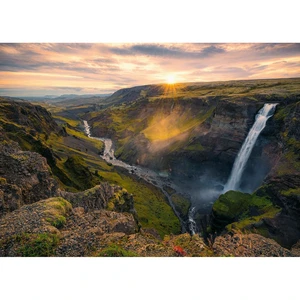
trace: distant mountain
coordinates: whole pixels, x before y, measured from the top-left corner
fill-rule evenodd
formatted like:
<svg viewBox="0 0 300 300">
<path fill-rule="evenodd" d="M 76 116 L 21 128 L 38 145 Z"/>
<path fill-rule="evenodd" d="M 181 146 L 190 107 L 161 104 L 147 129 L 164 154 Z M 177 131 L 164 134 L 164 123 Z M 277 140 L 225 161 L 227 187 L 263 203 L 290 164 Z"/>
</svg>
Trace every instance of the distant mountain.
<svg viewBox="0 0 300 300">
<path fill-rule="evenodd" d="M 48 102 L 52 103 L 59 102 L 72 99 L 87 99 L 95 97 L 107 97 L 111 95 L 112 94 L 86 94 L 82 95 L 74 94 L 64 94 L 59 96 L 53 95 L 47 95 L 39 97 L 30 97 L 32 96 L 26 97 L 22 97 L 22 99 L 33 102 Z M 16 99 L 15 97 L 11 97 L 12 99 Z"/>
</svg>

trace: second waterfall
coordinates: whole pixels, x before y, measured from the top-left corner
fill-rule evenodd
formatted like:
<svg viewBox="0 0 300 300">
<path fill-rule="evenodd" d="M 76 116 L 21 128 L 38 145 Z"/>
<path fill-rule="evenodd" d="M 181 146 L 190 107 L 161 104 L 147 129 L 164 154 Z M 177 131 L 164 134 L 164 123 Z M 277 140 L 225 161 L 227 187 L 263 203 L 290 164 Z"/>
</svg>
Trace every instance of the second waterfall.
<svg viewBox="0 0 300 300">
<path fill-rule="evenodd" d="M 263 108 L 260 109 L 256 116 L 256 120 L 248 134 L 236 158 L 229 178 L 224 188 L 223 192 L 231 190 L 238 190 L 240 186 L 241 178 L 247 162 L 257 139 L 262 130 L 265 128 L 267 120 L 273 115 L 277 104 L 264 104 Z"/>
</svg>

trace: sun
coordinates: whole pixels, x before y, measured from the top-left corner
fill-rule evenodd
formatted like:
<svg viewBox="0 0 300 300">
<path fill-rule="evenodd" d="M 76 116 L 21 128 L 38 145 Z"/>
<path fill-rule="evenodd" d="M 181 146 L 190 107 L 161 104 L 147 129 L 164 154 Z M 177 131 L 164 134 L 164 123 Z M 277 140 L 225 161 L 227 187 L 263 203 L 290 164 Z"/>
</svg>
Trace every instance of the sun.
<svg viewBox="0 0 300 300">
<path fill-rule="evenodd" d="M 175 75 L 171 74 L 167 76 L 167 80 L 166 80 L 168 84 L 175 84 Z"/>
</svg>

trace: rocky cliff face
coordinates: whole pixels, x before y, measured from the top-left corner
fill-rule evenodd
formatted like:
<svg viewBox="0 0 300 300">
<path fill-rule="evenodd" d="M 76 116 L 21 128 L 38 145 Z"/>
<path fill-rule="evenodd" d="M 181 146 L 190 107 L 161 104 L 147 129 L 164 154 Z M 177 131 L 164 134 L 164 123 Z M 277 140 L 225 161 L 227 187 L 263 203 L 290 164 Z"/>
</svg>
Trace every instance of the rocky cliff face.
<svg viewBox="0 0 300 300">
<path fill-rule="evenodd" d="M 182 234 L 175 236 L 165 236 L 163 240 L 154 232 L 139 229 L 132 215 L 128 213 L 119 213 L 102 209 L 85 212 L 84 208 L 80 207 L 73 208 L 71 203 L 60 197 L 44 200 L 24 206 L 0 219 L 0 256 L 125 256 L 175 256 L 286 256 L 292 256 L 297 255 L 297 247 L 291 251 L 283 248 L 274 241 L 255 234 L 245 235 L 238 234 L 219 237 L 209 247 L 205 244 L 202 238 L 197 235 Z"/>
<path fill-rule="evenodd" d="M 0 106 L 1 110 L 0 117 L 0 124 L 4 127 L 9 127 L 10 123 L 15 123 L 19 124 L 21 128 L 25 129 L 29 127 L 33 136 L 39 133 L 47 134 L 54 133 L 63 133 L 61 128 L 56 124 L 51 115 L 46 109 L 38 105 L 33 105 L 28 102 L 24 101 L 11 101 L 4 99 L 0 97 Z"/>
<path fill-rule="evenodd" d="M 253 150 L 245 171 L 241 185 L 244 191 L 251 193 L 256 192 L 253 196 L 260 198 L 262 202 L 256 207 L 249 206 L 229 220 L 220 215 L 216 209 L 213 215 L 213 224 L 224 223 L 222 229 L 234 223 L 244 228 L 258 231 L 267 237 L 274 239 L 286 247 L 291 247 L 300 239 L 299 222 L 299 186 L 299 137 L 299 99 L 299 79 L 292 80 L 262 81 L 243 83 L 237 82 L 196 85 L 189 84 L 176 87 L 170 92 L 166 86 L 147 86 L 119 91 L 111 97 L 114 107 L 88 116 L 92 126 L 94 135 L 112 137 L 116 146 L 116 153 L 121 159 L 133 164 L 139 164 L 163 171 L 191 194 L 194 206 L 201 205 L 201 211 L 208 212 L 204 207 L 212 205 L 208 203 L 216 200 L 215 191 L 222 192 L 222 185 L 226 182 L 237 154 L 255 120 L 255 116 L 264 103 L 278 103 L 274 116 L 268 120 L 267 125 L 259 137 Z M 244 221 L 248 218 L 253 218 L 252 222 Z M 263 203 L 267 204 L 264 208 L 259 206 Z M 228 213 L 235 213 L 234 209 Z M 237 202 L 244 197 L 240 197 Z"/>
<path fill-rule="evenodd" d="M 265 199 L 272 204 L 261 213 L 257 210 L 254 210 L 255 203 L 250 201 L 252 212 L 245 206 L 244 198 L 250 197 L 250 195 L 233 193 L 222 195 L 216 202 L 213 207 L 212 218 L 212 225 L 217 230 L 232 230 L 232 224 L 238 224 L 239 229 L 243 228 L 255 232 L 257 231 L 269 238 L 273 238 L 285 247 L 291 248 L 300 238 L 300 188 L 300 142 L 300 133 L 299 129 L 300 121 L 300 101 L 295 102 L 291 101 L 284 105 L 279 106 L 277 111 L 263 135 L 262 139 L 266 139 L 271 132 L 275 133 L 269 138 L 271 143 L 262 150 L 266 152 L 262 154 L 272 157 L 272 168 L 262 185 L 252 196 L 256 199 Z M 227 214 L 223 214 L 222 204 L 228 208 Z M 233 220 L 228 217 L 229 213 L 234 215 Z M 237 211 L 236 204 L 241 211 L 239 215 Z M 245 220 L 251 215 L 251 222 Z"/>
<path fill-rule="evenodd" d="M 116 156 L 132 164 L 140 164 L 151 168 L 170 172 L 173 176 L 198 177 L 202 169 L 205 173 L 207 168 L 219 171 L 219 177 L 223 180 L 228 177 L 233 162 L 245 138 L 255 119 L 255 115 L 265 102 L 275 101 L 267 97 L 259 97 L 255 99 L 248 97 L 234 98 L 223 96 L 209 97 L 179 97 L 175 98 L 167 97 L 136 97 L 135 100 L 117 107 L 99 112 L 90 114 L 89 119 L 92 126 L 92 133 L 96 136 L 108 136 L 114 140 L 116 147 Z M 264 176 L 270 169 L 270 165 L 276 157 L 278 151 L 269 151 L 276 149 L 274 145 L 278 142 L 274 138 L 274 134 L 277 124 L 271 124 L 267 134 L 260 136 L 252 156 L 253 165 L 246 172 L 251 173 L 257 166 L 264 170 Z M 269 153 L 261 159 L 262 153 Z"/>
<path fill-rule="evenodd" d="M 5 134 L 0 131 L 0 138 L 1 142 L 0 151 L 0 174 L 1 180 L 0 185 L 1 189 L 0 200 L 0 215 L 4 214 L 20 207 L 25 204 L 33 203 L 39 200 L 51 197 L 57 194 L 58 188 L 58 184 L 51 176 L 52 174 L 45 158 L 36 153 L 27 151 L 21 151 L 17 143 L 10 141 L 5 138 Z"/>
<path fill-rule="evenodd" d="M 221 183 L 228 175 L 236 155 L 253 122 L 255 114 L 265 101 L 280 102 L 276 113 L 261 136 L 253 153 L 248 174 L 267 161 L 266 169 L 268 174 L 261 187 L 252 194 L 228 192 L 214 204 L 211 227 L 207 229 L 212 235 L 217 231 L 217 236 L 206 241 L 198 235 L 191 236 L 187 234 L 160 237 L 155 230 L 142 228 L 136 221 L 132 195 L 121 187 L 103 183 L 79 193 L 66 192 L 59 189 L 45 158 L 34 152 L 22 151 L 13 140 L 20 142 L 25 149 L 49 132 L 59 130 L 38 107 L 33 119 L 24 104 L 17 108 L 15 104 L 3 104 L 6 114 L 1 114 L 1 123 L 4 129 L 0 129 L 0 256 L 288 256 L 299 255 L 300 226 L 299 199 L 299 95 L 287 95 L 283 101 L 271 94 L 244 96 L 238 94 L 223 96 L 218 94 L 198 95 L 203 86 L 187 86 L 177 91 L 177 96 L 165 96 L 164 88 L 147 86 L 119 92 L 113 98 L 115 104 L 121 105 L 90 116 L 95 134 L 112 136 L 117 146 L 117 154 L 124 160 L 156 168 L 193 183 L 209 170 L 214 171 L 211 178 L 219 178 Z M 48 164 L 51 160 L 54 166 L 57 161 L 50 149 L 46 148 Z M 42 123 L 46 122 L 45 132 L 39 131 L 37 119 Z M 74 157 L 66 164 L 69 169 L 74 163 Z M 83 169 L 86 177 L 92 174 Z"/>
</svg>

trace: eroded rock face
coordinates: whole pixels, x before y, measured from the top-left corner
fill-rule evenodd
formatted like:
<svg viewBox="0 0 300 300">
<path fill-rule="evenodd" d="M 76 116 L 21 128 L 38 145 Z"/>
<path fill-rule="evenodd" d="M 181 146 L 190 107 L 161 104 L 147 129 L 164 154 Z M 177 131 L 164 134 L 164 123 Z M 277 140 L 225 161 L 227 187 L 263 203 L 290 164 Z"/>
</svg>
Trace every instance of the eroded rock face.
<svg viewBox="0 0 300 300">
<path fill-rule="evenodd" d="M 49 246 L 54 247 L 53 243 L 48 244 L 48 239 L 58 241 L 60 234 L 58 229 L 64 225 L 66 221 L 66 217 L 69 213 L 71 209 L 71 205 L 67 201 L 60 197 L 55 198 L 51 198 L 28 205 L 24 205 L 19 209 L 7 214 L 0 219 L 0 256 L 51 256 L 46 251 Z M 42 239 L 45 243 L 44 245 L 39 245 Z M 33 254 L 36 255 L 30 255 L 29 252 Z M 45 249 L 40 249 L 40 247 Z"/>
<path fill-rule="evenodd" d="M 0 256 L 105 256 L 163 256 L 167 257 L 174 256 L 242 256 L 248 257 L 255 256 L 299 256 L 299 242 L 293 247 L 292 251 L 283 248 L 273 240 L 254 234 L 227 234 L 216 238 L 213 244 L 207 246 L 202 238 L 197 235 L 192 236 L 188 234 L 166 236 L 162 239 L 155 233 L 139 229 L 133 215 L 129 213 L 121 213 L 104 210 L 95 210 L 86 212 L 83 207 L 72 208 L 71 204 L 60 196 L 40 201 L 20 208 L 6 215 L 0 219 Z"/>
<path fill-rule="evenodd" d="M 270 257 L 274 256 L 277 257 L 290 256 L 294 255 L 288 250 L 282 247 L 272 239 L 269 239 L 257 234 L 239 234 L 237 233 L 232 235 L 230 234 L 223 235 L 216 238 L 213 245 L 213 250 L 217 256 L 226 256 L 249 257 Z"/>
<path fill-rule="evenodd" d="M 11 211 L 22 206 L 24 204 L 28 204 L 57 195 L 58 185 L 56 181 L 51 177 L 51 173 L 49 167 L 45 158 L 35 152 L 21 151 L 17 143 L 2 140 L 0 148 L 0 177 L 3 178 L 2 183 L 0 183 L 1 192 L 0 197 L 0 215 L 3 215 L 6 211 Z"/>
<path fill-rule="evenodd" d="M 26 126 L 32 130 L 32 133 L 42 132 L 48 134 L 52 132 L 59 133 L 63 133 L 62 129 L 58 126 L 52 117 L 50 112 L 49 112 L 44 108 L 38 105 L 34 105 L 26 101 L 8 101 L 2 98 L 1 97 L 0 102 L 2 111 L 6 119 L 18 124 L 25 128 Z M 0 125 L 2 122 L 0 119 Z"/>
<path fill-rule="evenodd" d="M 97 210 L 85 213 L 84 208 L 78 207 L 73 209 L 70 203 L 61 197 L 57 197 L 39 201 L 29 205 L 25 205 L 18 209 L 6 215 L 0 219 L 0 256 L 86 256 L 91 254 L 96 249 L 101 249 L 102 241 L 104 235 L 108 235 L 113 233 L 117 233 L 121 236 L 133 234 L 138 230 L 137 224 L 132 214 L 128 213 L 120 213 L 104 210 Z M 51 251 L 45 251 L 50 247 Z"/>
<path fill-rule="evenodd" d="M 33 204 L 27 205 L 8 214 L 0 219 L 0 256 L 79 256 L 125 256 L 148 256 L 200 256 L 213 255 L 205 244 L 202 238 L 196 235 L 192 236 L 185 234 L 174 236 L 166 236 L 163 241 L 157 234 L 139 229 L 133 215 L 129 213 L 121 213 L 104 210 L 97 210 L 86 212 L 83 207 L 72 208 L 71 204 L 60 196 L 40 201 Z M 109 253 L 111 248 L 116 249 L 114 254 Z"/>
<path fill-rule="evenodd" d="M 132 215 L 128 213 L 120 213 L 104 210 L 94 211 L 86 213 L 82 208 L 77 208 L 73 210 L 68 219 L 66 225 L 61 232 L 61 237 L 59 245 L 56 251 L 56 256 L 89 256 L 98 249 L 99 250 L 103 246 L 105 238 L 111 234 L 115 234 L 119 237 L 122 237 L 126 235 L 134 234 L 137 230 L 137 224 Z"/>
<path fill-rule="evenodd" d="M 296 256 L 300 257 L 300 239 L 291 249 L 292 254 L 295 256 Z"/>
<path fill-rule="evenodd" d="M 107 183 L 108 182 L 104 182 L 86 191 L 75 193 L 60 191 L 60 195 L 72 203 L 73 207 L 82 207 L 86 211 L 92 211 L 96 209 L 106 209 L 113 210 L 119 212 L 126 212 L 135 213 L 134 207 L 133 196 L 124 189 L 119 186 L 113 186 Z"/>
</svg>

